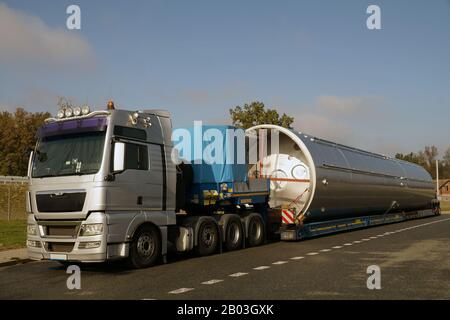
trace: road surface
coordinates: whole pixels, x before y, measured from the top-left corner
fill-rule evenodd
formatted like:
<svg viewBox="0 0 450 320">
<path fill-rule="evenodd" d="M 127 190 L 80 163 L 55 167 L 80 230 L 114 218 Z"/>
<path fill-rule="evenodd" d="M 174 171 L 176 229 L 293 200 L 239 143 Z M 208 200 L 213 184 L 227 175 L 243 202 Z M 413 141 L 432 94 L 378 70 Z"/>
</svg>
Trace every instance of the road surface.
<svg viewBox="0 0 450 320">
<path fill-rule="evenodd" d="M 0 299 L 214 299 L 430 299 L 450 299 L 450 213 L 441 216 L 387 225 L 296 242 L 277 242 L 258 247 L 201 258 L 170 257 L 168 264 L 142 270 L 127 270 L 120 263 L 83 267 L 81 273 L 81 290 L 69 290 L 65 284 L 69 275 L 57 262 L 45 261 L 0 268 Z M 380 266 L 381 289 L 368 290 L 367 285 L 367 268 L 372 265 Z"/>
</svg>

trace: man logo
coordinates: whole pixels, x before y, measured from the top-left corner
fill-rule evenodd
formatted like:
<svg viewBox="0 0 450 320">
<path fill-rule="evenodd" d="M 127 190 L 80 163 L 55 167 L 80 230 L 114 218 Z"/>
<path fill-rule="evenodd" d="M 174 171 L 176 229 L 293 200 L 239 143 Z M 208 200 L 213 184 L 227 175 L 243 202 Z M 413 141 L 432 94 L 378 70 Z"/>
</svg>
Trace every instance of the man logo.
<svg viewBox="0 0 450 320">
<path fill-rule="evenodd" d="M 81 288 L 81 271 L 79 266 L 75 265 L 70 265 L 67 269 L 66 274 L 71 274 L 68 278 L 66 284 L 68 289 L 71 290 L 75 289 L 80 290 Z"/>
<path fill-rule="evenodd" d="M 377 289 L 377 290 L 381 289 L 381 274 L 380 267 L 376 265 L 372 265 L 368 267 L 366 273 L 370 275 L 367 280 L 367 288 L 370 290 Z"/>
</svg>

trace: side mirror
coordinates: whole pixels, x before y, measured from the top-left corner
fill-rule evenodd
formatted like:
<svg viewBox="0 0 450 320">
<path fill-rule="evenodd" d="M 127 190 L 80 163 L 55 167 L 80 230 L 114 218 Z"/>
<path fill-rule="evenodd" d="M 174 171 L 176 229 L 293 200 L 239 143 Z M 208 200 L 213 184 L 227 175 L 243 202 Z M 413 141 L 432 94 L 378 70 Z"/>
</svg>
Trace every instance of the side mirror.
<svg viewBox="0 0 450 320">
<path fill-rule="evenodd" d="M 31 151 L 30 154 L 28 164 L 27 177 L 30 178 L 31 178 L 32 165 L 33 161 L 34 151 Z"/>
<path fill-rule="evenodd" d="M 117 173 L 125 170 L 125 143 L 121 142 L 115 142 L 114 145 L 113 173 Z"/>
</svg>

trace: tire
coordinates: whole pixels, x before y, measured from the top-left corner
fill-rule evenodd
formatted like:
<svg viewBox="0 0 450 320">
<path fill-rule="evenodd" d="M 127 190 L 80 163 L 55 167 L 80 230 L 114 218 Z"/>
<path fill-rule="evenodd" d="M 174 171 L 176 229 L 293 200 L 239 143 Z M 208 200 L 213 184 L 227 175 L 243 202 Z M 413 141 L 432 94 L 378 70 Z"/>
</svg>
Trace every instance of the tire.
<svg viewBox="0 0 450 320">
<path fill-rule="evenodd" d="M 265 239 L 264 234 L 264 224 L 262 220 L 259 216 L 252 216 L 249 221 L 248 226 L 248 236 L 247 240 L 248 244 L 249 247 L 253 247 L 258 246 L 263 244 Z"/>
<path fill-rule="evenodd" d="M 244 238 L 243 229 L 240 219 L 234 218 L 235 219 L 230 219 L 227 224 L 225 232 L 225 246 L 227 250 L 227 251 L 231 251 L 236 250 L 242 248 L 242 243 Z"/>
<path fill-rule="evenodd" d="M 157 262 L 160 256 L 161 252 L 161 241 L 158 230 L 153 226 L 146 225 L 141 227 L 136 231 L 130 244 L 128 261 L 128 265 L 133 268 L 144 268 L 152 266 Z"/>
<path fill-rule="evenodd" d="M 215 223 L 209 220 L 202 222 L 199 228 L 198 237 L 198 244 L 196 248 L 196 251 L 199 256 L 205 256 L 210 255 L 216 252 L 219 242 L 219 234 L 218 229 Z"/>
</svg>

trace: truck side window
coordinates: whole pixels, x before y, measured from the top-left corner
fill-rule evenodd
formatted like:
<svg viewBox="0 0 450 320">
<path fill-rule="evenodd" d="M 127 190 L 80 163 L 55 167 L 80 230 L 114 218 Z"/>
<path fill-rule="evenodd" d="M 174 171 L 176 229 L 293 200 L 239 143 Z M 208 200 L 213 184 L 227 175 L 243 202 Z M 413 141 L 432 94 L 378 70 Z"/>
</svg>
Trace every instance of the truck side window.
<svg viewBox="0 0 450 320">
<path fill-rule="evenodd" d="M 125 169 L 148 170 L 148 155 L 147 146 L 128 143 L 126 143 L 125 154 Z"/>
</svg>

